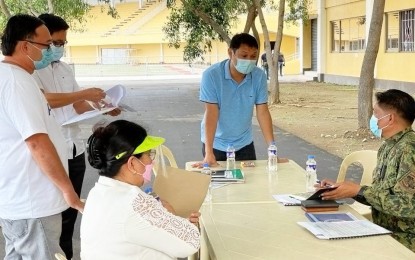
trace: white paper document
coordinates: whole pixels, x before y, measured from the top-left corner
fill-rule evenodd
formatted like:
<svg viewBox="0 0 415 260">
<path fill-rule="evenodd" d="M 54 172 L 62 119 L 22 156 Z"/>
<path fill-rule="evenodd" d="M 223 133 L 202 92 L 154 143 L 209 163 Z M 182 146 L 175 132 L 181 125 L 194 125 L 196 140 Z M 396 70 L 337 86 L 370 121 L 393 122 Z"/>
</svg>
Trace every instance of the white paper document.
<svg viewBox="0 0 415 260">
<path fill-rule="evenodd" d="M 294 197 L 289 194 L 275 194 L 277 195 L 272 195 L 274 199 L 281 203 L 285 206 L 300 206 L 302 201 Z"/>
<path fill-rule="evenodd" d="M 314 234 L 317 238 L 322 239 L 329 239 L 327 240 L 336 239 L 355 238 L 360 237 L 373 236 L 380 235 L 391 234 L 392 232 L 367 220 L 358 220 L 354 221 L 332 222 L 298 222 L 298 224 L 302 226 Z"/>
<path fill-rule="evenodd" d="M 121 101 L 124 97 L 126 93 L 126 88 L 122 85 L 116 85 L 105 91 L 106 96 L 103 100 L 107 105 L 107 107 L 100 109 L 95 109 L 73 117 L 68 120 L 61 125 L 63 126 L 68 125 L 77 122 L 95 117 L 109 112 L 119 107 L 121 110 L 135 112 L 135 110 L 128 106 L 121 103 Z"/>
</svg>

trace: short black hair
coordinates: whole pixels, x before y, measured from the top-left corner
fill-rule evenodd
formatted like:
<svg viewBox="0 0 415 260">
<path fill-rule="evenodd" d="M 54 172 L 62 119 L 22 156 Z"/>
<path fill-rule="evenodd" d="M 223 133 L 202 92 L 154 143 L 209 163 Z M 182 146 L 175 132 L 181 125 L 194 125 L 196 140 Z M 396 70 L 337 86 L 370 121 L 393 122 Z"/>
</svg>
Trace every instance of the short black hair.
<svg viewBox="0 0 415 260">
<path fill-rule="evenodd" d="M 415 101 L 413 97 L 407 93 L 400 90 L 394 89 L 390 89 L 383 92 L 379 92 L 375 94 L 376 99 L 378 106 L 384 109 L 391 109 L 396 110 L 397 114 L 401 117 L 406 121 L 411 124 L 414 122 L 415 116 Z"/>
<path fill-rule="evenodd" d="M 18 41 L 29 39 L 33 39 L 34 36 L 36 36 L 36 29 L 45 23 L 38 18 L 30 15 L 24 14 L 18 14 L 9 18 L 6 25 L 1 38 L 1 50 L 4 56 L 11 56 L 14 52 Z"/>
<path fill-rule="evenodd" d="M 69 26 L 64 19 L 60 17 L 53 14 L 45 13 L 40 15 L 39 16 L 38 18 L 42 20 L 45 24 L 49 31 L 51 35 L 56 32 L 65 30 L 65 31 L 69 29 Z"/>
<path fill-rule="evenodd" d="M 230 48 L 234 50 L 232 51 L 235 51 L 240 48 L 241 45 L 244 44 L 250 47 L 252 47 L 258 49 L 259 49 L 259 46 L 257 41 L 256 38 L 251 35 L 247 33 L 241 33 L 233 36 L 230 43 Z"/>
<path fill-rule="evenodd" d="M 147 135 L 147 131 L 141 126 L 132 122 L 124 120 L 117 120 L 104 127 L 97 128 L 89 138 L 87 144 L 88 161 L 92 167 L 99 170 L 99 175 L 100 175 L 112 178 L 117 175 L 122 165 L 126 163 L 136 148 L 143 142 Z M 125 152 L 125 155 L 117 159 L 117 155 Z M 139 159 L 142 155 L 142 153 L 135 155 Z"/>
</svg>

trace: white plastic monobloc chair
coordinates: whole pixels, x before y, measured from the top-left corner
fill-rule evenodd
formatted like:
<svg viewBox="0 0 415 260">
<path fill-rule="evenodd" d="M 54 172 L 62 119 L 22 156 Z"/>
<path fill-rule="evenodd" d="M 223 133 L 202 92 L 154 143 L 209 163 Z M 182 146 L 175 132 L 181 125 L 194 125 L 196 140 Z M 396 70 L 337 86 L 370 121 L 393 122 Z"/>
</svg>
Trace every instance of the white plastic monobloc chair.
<svg viewBox="0 0 415 260">
<path fill-rule="evenodd" d="M 177 163 L 172 152 L 167 146 L 163 145 L 161 145 L 161 151 L 162 155 L 166 157 L 169 162 L 170 166 L 175 168 L 179 168 L 178 167 Z"/>
<path fill-rule="evenodd" d="M 167 146 L 163 145 L 162 145 L 156 149 L 156 163 L 153 169 L 154 174 L 157 176 L 158 172 L 163 172 L 164 166 L 167 165 L 172 166 L 170 167 L 178 168 L 177 162 L 176 161 L 172 152 Z M 167 158 L 168 164 L 166 161 Z"/>
<path fill-rule="evenodd" d="M 369 150 L 362 150 L 353 152 L 345 157 L 341 164 L 337 180 L 337 182 L 341 182 L 345 180 L 346 173 L 349 166 L 353 164 L 358 163 L 363 167 L 363 172 L 360 184 L 363 185 L 371 185 L 373 178 L 373 172 L 376 166 L 377 160 L 377 151 Z M 358 202 L 356 202 L 349 206 L 371 221 L 371 210 L 370 206 L 367 206 Z"/>
<path fill-rule="evenodd" d="M 59 253 L 56 253 L 55 256 L 56 259 L 59 260 L 67 260 L 67 258 L 63 255 Z"/>
<path fill-rule="evenodd" d="M 155 151 L 160 154 L 156 156 L 158 160 L 164 160 L 166 157 L 171 167 L 178 168 L 177 162 L 176 161 L 172 152 L 167 146 L 163 145 L 162 145 Z M 197 251 L 196 253 L 188 257 L 188 260 L 194 260 L 199 259 L 198 255 L 199 255 Z M 158 167 L 153 168 L 154 173 L 157 175 L 157 172 L 161 165 L 160 166 L 160 162 L 157 166 Z"/>
</svg>

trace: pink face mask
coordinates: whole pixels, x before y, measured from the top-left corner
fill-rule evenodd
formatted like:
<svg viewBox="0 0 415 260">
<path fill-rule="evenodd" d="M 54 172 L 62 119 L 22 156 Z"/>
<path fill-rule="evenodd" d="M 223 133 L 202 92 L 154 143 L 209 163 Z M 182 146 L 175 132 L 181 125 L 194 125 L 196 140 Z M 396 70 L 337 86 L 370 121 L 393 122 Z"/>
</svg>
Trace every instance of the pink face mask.
<svg viewBox="0 0 415 260">
<path fill-rule="evenodd" d="M 142 165 L 145 166 L 145 172 L 139 175 L 142 175 L 144 180 L 144 183 L 147 183 L 151 181 L 152 173 L 153 164 L 152 163 L 147 165 L 146 165 L 142 162 L 140 161 L 142 160 L 139 160 Z"/>
</svg>

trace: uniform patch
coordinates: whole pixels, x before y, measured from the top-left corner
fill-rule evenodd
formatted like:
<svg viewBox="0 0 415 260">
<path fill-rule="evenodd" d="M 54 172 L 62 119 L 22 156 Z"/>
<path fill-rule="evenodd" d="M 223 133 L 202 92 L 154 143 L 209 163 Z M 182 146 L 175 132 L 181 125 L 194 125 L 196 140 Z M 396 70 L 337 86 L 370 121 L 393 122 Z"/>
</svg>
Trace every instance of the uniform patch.
<svg viewBox="0 0 415 260">
<path fill-rule="evenodd" d="M 406 176 L 399 181 L 399 183 L 403 190 L 412 194 L 414 194 L 415 192 L 415 173 L 413 172 L 412 172 Z"/>
</svg>

